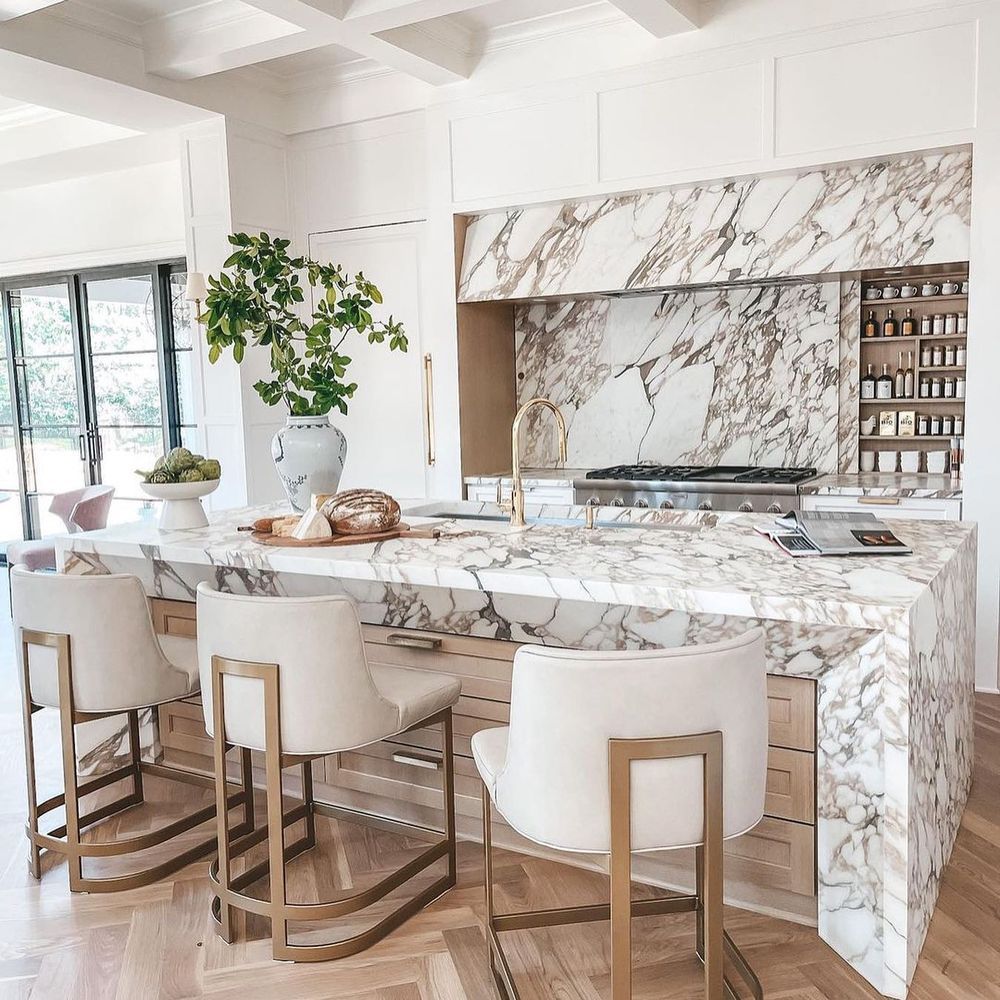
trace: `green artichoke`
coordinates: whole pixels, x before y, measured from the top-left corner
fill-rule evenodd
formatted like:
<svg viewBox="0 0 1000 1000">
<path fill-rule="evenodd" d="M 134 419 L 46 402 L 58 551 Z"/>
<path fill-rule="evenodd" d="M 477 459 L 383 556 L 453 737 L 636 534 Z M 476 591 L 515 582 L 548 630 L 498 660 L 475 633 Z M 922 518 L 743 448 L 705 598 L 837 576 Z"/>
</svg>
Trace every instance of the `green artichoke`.
<svg viewBox="0 0 1000 1000">
<path fill-rule="evenodd" d="M 195 468 L 190 468 L 180 472 L 179 481 L 183 483 L 196 482 L 204 481 L 205 477 L 199 469 Z"/>
<path fill-rule="evenodd" d="M 161 468 L 150 473 L 146 481 L 151 484 L 167 484 L 176 482 L 176 478 L 167 468 Z"/>
<path fill-rule="evenodd" d="M 181 447 L 172 449 L 165 457 L 164 467 L 171 472 L 178 474 L 188 469 L 193 468 L 195 464 L 193 455 L 187 448 Z"/>
<path fill-rule="evenodd" d="M 218 480 L 221 476 L 221 465 L 216 459 L 203 459 L 198 463 L 197 468 L 205 480 Z"/>
</svg>

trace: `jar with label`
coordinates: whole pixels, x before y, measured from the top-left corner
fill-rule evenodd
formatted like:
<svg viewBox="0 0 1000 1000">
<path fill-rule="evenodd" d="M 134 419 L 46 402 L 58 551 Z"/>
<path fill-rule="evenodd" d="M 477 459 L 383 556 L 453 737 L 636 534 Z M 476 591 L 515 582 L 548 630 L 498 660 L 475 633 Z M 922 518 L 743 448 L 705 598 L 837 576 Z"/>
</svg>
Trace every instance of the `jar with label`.
<svg viewBox="0 0 1000 1000">
<path fill-rule="evenodd" d="M 963 435 L 964 431 L 964 418 L 961 414 L 954 417 L 954 435 Z"/>
<path fill-rule="evenodd" d="M 931 380 L 926 377 L 920 379 L 919 388 L 919 396 L 922 398 L 929 398 L 931 394 Z"/>
<path fill-rule="evenodd" d="M 954 398 L 956 390 L 955 379 L 949 376 L 943 379 L 943 398 Z"/>
<path fill-rule="evenodd" d="M 930 420 L 928 414 L 919 414 L 917 421 L 917 436 L 927 436 L 929 432 L 929 428 Z"/>
<path fill-rule="evenodd" d="M 957 333 L 957 314 L 951 313 L 945 316 L 945 322 L 944 331 L 946 335 L 953 335 Z"/>
<path fill-rule="evenodd" d="M 945 318 L 943 314 L 936 314 L 933 316 L 932 327 L 932 335 L 943 335 L 945 327 Z"/>
<path fill-rule="evenodd" d="M 927 367 L 932 365 L 932 349 L 930 344 L 924 344 L 921 350 L 920 363 L 922 367 Z"/>
<path fill-rule="evenodd" d="M 967 346 L 964 344 L 959 344 L 956 349 L 956 365 L 964 367 L 967 362 Z"/>
<path fill-rule="evenodd" d="M 953 434 L 953 417 L 950 415 L 944 415 L 942 418 L 942 434 L 949 437 Z"/>
<path fill-rule="evenodd" d="M 930 394 L 931 398 L 941 398 L 943 394 L 943 387 L 942 380 L 940 377 L 936 377 L 931 380 Z"/>
<path fill-rule="evenodd" d="M 932 365 L 936 367 L 944 365 L 944 351 L 943 346 L 939 344 L 934 344 L 932 351 Z"/>
<path fill-rule="evenodd" d="M 932 334 L 932 320 L 930 315 L 924 315 L 920 321 L 920 334 L 923 336 L 928 336 Z"/>
<path fill-rule="evenodd" d="M 945 347 L 944 354 L 944 364 L 947 366 L 955 366 L 956 362 L 956 350 L 954 344 L 949 344 Z"/>
<path fill-rule="evenodd" d="M 955 377 L 955 385 L 954 389 L 956 398 L 964 399 L 966 394 L 966 378 L 962 374 Z"/>
<path fill-rule="evenodd" d="M 968 325 L 967 315 L 964 311 L 957 314 L 957 333 L 963 335 L 967 333 L 967 323 Z"/>
<path fill-rule="evenodd" d="M 930 432 L 931 436 L 939 436 L 942 432 L 942 421 L 940 415 L 934 414 L 936 415 L 931 416 L 930 423 Z"/>
</svg>

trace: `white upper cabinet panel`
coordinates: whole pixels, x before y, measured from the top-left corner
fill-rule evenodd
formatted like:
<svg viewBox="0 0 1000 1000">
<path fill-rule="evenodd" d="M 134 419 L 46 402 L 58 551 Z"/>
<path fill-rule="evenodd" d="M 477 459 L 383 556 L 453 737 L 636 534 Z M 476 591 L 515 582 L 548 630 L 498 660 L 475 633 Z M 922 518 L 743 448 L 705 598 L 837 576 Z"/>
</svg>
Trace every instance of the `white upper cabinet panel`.
<svg viewBox="0 0 1000 1000">
<path fill-rule="evenodd" d="M 285 233 L 290 227 L 285 151 L 277 146 L 243 136 L 229 136 L 230 185 L 233 220 L 242 227 Z"/>
<path fill-rule="evenodd" d="M 452 180 L 454 201 L 464 202 L 482 198 L 528 194 L 578 186 L 596 181 L 596 100 L 590 94 L 541 105 L 509 109 L 453 120 L 451 125 Z"/>
<path fill-rule="evenodd" d="M 776 60 L 776 152 L 779 156 L 801 154 L 849 146 L 909 139 L 972 128 L 975 123 L 976 25 L 970 21 L 781 57 Z"/>
<path fill-rule="evenodd" d="M 607 91 L 599 94 L 600 180 L 613 181 L 755 160 L 762 156 L 763 85 L 761 64 L 757 63 Z"/>
</svg>

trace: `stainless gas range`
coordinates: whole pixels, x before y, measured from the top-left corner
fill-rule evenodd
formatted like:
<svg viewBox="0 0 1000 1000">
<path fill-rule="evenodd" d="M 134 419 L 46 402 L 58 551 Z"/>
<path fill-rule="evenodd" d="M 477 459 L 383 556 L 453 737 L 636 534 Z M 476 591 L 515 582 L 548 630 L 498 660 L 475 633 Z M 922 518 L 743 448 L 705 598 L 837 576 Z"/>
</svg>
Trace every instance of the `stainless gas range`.
<svg viewBox="0 0 1000 1000">
<path fill-rule="evenodd" d="M 812 468 L 775 468 L 740 466 L 716 466 L 708 467 L 641 464 L 609 467 L 588 472 L 586 478 L 574 480 L 574 497 L 576 503 L 686 510 L 704 510 L 778 513 L 799 508 L 798 485 L 815 477 L 818 473 Z"/>
</svg>

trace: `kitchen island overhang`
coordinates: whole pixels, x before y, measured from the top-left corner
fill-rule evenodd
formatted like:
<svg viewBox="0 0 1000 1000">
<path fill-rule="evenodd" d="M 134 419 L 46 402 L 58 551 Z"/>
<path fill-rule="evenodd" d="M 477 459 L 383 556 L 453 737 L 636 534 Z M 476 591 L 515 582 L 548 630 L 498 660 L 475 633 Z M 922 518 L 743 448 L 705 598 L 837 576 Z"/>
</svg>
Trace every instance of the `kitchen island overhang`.
<svg viewBox="0 0 1000 1000">
<path fill-rule="evenodd" d="M 421 502 L 403 506 L 411 524 L 430 512 L 441 515 L 442 536 L 326 550 L 265 548 L 235 530 L 265 510 L 226 511 L 203 530 L 161 533 L 149 523 L 59 539 L 60 563 L 71 573 L 136 572 L 150 596 L 191 602 L 200 580 L 234 592 L 279 596 L 312 593 L 347 593 L 355 599 L 367 624 L 583 648 L 634 648 L 710 641 L 761 624 L 767 636 L 769 673 L 816 681 L 816 846 L 819 935 L 884 994 L 903 997 L 922 944 L 969 790 L 972 766 L 976 530 L 970 524 L 909 522 L 896 527 L 915 552 L 912 557 L 790 559 L 752 529 L 762 517 L 609 509 L 598 516 L 660 526 L 589 530 L 569 524 L 538 523 L 516 532 L 500 521 L 469 520 L 470 515 L 498 516 L 485 505 Z M 581 518 L 579 509 L 541 508 L 533 513 L 559 521 Z"/>
</svg>

